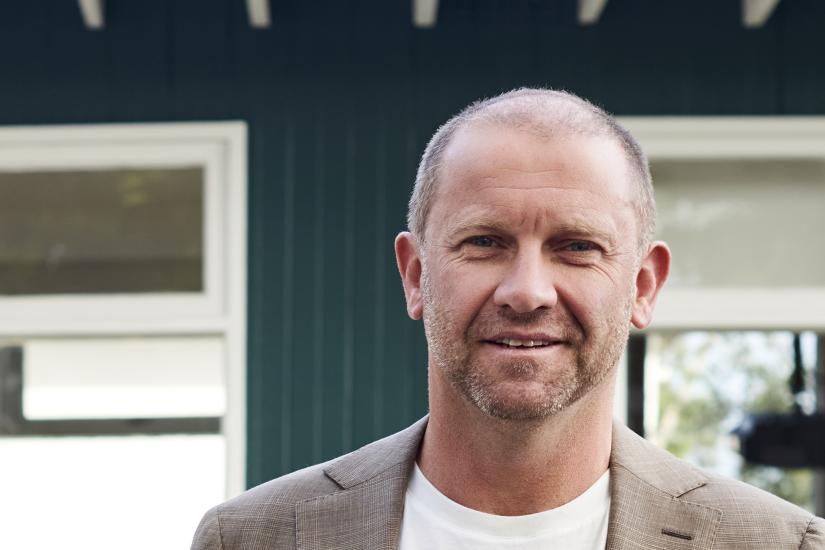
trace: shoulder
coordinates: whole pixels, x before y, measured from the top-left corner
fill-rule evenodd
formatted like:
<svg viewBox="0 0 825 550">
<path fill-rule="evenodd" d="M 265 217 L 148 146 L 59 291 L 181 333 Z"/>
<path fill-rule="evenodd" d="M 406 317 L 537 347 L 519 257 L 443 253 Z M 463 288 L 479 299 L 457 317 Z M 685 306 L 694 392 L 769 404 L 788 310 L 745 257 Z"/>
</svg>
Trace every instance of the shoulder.
<svg viewBox="0 0 825 550">
<path fill-rule="evenodd" d="M 382 473 L 396 466 L 413 462 L 426 422 L 425 418 L 404 430 L 337 458 L 290 473 L 257 486 L 209 510 L 204 516 L 194 536 L 192 550 L 226 550 L 245 548 L 295 548 L 296 507 L 301 503 L 341 492 L 374 478 L 379 478 Z"/>
<path fill-rule="evenodd" d="M 620 469 L 644 484 L 679 501 L 717 512 L 719 520 L 714 547 L 725 548 L 782 548 L 825 549 L 825 521 L 805 510 L 751 485 L 706 471 L 677 458 L 634 434 L 625 427 L 614 426 L 612 469 Z"/>
<path fill-rule="evenodd" d="M 318 496 L 332 493 L 340 489 L 324 472 L 329 463 L 324 463 L 300 470 L 259 485 L 207 511 L 197 529 L 192 546 L 193 550 L 209 550 L 243 548 L 286 548 L 294 546 L 295 535 L 294 530 L 295 523 L 294 510 L 297 503 Z M 255 540 L 254 545 L 246 545 L 250 541 Z"/>
<path fill-rule="evenodd" d="M 762 543 L 776 541 L 768 545 L 779 549 L 785 543 L 791 544 L 795 547 L 825 549 L 825 520 L 816 517 L 809 512 L 774 495 L 748 484 L 711 473 L 703 472 L 706 477 L 705 484 L 686 494 L 683 498 L 692 502 L 719 509 L 722 513 L 716 544 L 723 548 L 732 548 L 744 539 Z"/>
<path fill-rule="evenodd" d="M 327 470 L 338 461 L 350 455 L 345 455 L 331 461 L 299 470 L 259 485 L 209 510 L 204 516 L 194 536 L 192 550 L 221 550 L 279 548 L 295 548 L 296 506 L 302 502 L 341 491 L 342 487 L 328 475 Z"/>
</svg>

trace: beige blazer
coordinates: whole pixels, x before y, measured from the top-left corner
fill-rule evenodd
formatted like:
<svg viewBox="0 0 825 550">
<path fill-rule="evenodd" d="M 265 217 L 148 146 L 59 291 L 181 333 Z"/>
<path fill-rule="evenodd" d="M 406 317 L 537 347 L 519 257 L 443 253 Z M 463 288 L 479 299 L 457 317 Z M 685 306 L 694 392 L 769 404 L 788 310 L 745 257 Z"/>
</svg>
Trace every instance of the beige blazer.
<svg viewBox="0 0 825 550">
<path fill-rule="evenodd" d="M 348 549 L 397 549 L 407 483 L 426 425 L 426 417 L 409 428 L 332 461 L 295 472 L 258 486 L 206 513 L 194 537 L 192 550 L 242 550 L 286 549 L 315 550 Z M 607 549 L 768 549 L 825 549 L 825 520 L 748 485 L 698 470 L 640 438 L 618 423 L 614 428 L 610 467 L 611 497 Z"/>
</svg>

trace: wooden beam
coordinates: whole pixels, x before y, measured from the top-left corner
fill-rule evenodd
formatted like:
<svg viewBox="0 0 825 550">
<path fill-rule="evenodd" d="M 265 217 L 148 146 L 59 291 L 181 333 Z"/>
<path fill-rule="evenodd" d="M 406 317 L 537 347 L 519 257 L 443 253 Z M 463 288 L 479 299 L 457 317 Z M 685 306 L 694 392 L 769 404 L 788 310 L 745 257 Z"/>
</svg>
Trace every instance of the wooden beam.
<svg viewBox="0 0 825 550">
<path fill-rule="evenodd" d="M 256 28 L 269 28 L 271 25 L 271 17 L 269 0 L 246 0 L 249 22 L 251 27 Z"/>
<path fill-rule="evenodd" d="M 769 18 L 781 0 L 742 0 L 742 21 L 744 26 L 748 28 L 758 28 L 763 26 Z"/>
<path fill-rule="evenodd" d="M 606 5 L 608 0 L 578 0 L 578 20 L 581 25 L 592 25 L 597 23 Z"/>
<path fill-rule="evenodd" d="M 412 0 L 413 18 L 413 23 L 416 28 L 431 28 L 435 26 L 437 21 L 438 6 L 439 0 Z"/>
<path fill-rule="evenodd" d="M 104 19 L 103 0 L 78 0 L 81 13 L 86 29 L 99 30 L 104 28 Z"/>
</svg>

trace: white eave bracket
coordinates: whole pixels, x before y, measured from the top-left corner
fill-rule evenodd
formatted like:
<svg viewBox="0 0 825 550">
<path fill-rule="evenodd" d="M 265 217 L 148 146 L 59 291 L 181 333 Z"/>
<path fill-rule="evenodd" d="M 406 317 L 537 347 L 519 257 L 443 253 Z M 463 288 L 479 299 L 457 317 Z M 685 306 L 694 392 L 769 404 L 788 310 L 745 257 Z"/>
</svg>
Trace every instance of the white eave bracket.
<svg viewBox="0 0 825 550">
<path fill-rule="evenodd" d="M 747 28 L 758 28 L 763 26 L 770 17 L 781 0 L 742 0 L 742 23 Z"/>
<path fill-rule="evenodd" d="M 104 19 L 103 0 L 78 0 L 81 13 L 86 28 L 92 30 L 100 30 L 104 28 L 105 21 Z"/>
<path fill-rule="evenodd" d="M 261 29 L 269 28 L 271 24 L 270 0 L 246 0 L 247 9 L 250 27 Z"/>
<path fill-rule="evenodd" d="M 439 0 L 412 0 L 412 15 L 414 28 L 432 28 L 436 25 L 437 19 Z"/>
<path fill-rule="evenodd" d="M 578 0 L 578 22 L 582 25 L 593 25 L 597 23 L 606 5 L 608 0 Z"/>
</svg>

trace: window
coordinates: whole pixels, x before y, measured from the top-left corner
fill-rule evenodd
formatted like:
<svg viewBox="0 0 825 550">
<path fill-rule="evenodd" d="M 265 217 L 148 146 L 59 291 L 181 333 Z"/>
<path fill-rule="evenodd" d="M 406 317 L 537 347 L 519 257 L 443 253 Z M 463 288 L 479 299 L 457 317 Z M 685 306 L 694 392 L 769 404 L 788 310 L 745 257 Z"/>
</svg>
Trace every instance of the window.
<svg viewBox="0 0 825 550">
<path fill-rule="evenodd" d="M 107 125 L 0 129 L 0 516 L 13 519 L 4 529 L 4 541 L 11 546 L 57 547 L 76 536 L 88 541 L 87 548 L 110 548 L 112 539 L 136 548 L 156 546 L 157 539 L 172 547 L 186 547 L 200 516 L 210 506 L 245 489 L 245 127 L 242 123 Z M 84 517 L 94 514 L 100 527 L 93 537 L 81 532 Z M 153 531 L 142 534 L 132 529 L 138 518 L 151 514 Z M 36 519 L 47 515 L 62 523 L 48 530 L 37 529 Z M 133 532 L 126 544 L 121 533 Z"/>
<path fill-rule="evenodd" d="M 77 295 L 155 293 L 198 293 L 204 291 L 203 208 L 203 169 L 195 166 L 177 168 L 7 172 L 0 173 L 0 186 L 4 200 L 0 205 L 0 296 Z"/>
<path fill-rule="evenodd" d="M 629 424 L 683 458 L 726 475 L 738 477 L 823 514 L 822 474 L 808 470 L 787 470 L 743 464 L 730 432 L 748 412 L 791 412 L 790 374 L 792 333 L 801 331 L 808 384 L 803 400 L 808 413 L 825 405 L 814 397 L 816 369 L 824 369 L 822 335 L 825 330 L 825 262 L 820 251 L 825 249 L 825 223 L 821 214 L 825 206 L 825 120 L 812 117 L 748 117 L 630 118 L 622 120 L 649 154 L 658 208 L 657 238 L 667 241 L 674 255 L 671 278 L 661 295 L 651 329 L 633 336 L 628 362 Z"/>
<path fill-rule="evenodd" d="M 719 117 L 669 118 L 623 118 L 650 157 L 659 212 L 658 237 L 670 243 L 675 256 L 672 277 L 658 304 L 654 323 L 656 328 L 723 328 L 728 329 L 825 328 L 825 264 L 819 251 L 825 249 L 825 222 L 820 214 L 825 206 L 825 120 L 814 118 L 727 118 Z"/>
<path fill-rule="evenodd" d="M 0 259 L 18 273 L 27 268 L 40 279 L 29 278 L 29 291 L 8 279 L 0 299 L 0 333 L 60 331 L 59 325 L 69 331 L 92 332 L 97 325 L 144 325 L 155 331 L 160 324 L 219 328 L 233 312 L 225 301 L 239 290 L 233 272 L 244 253 L 242 245 L 244 220 L 245 143 L 243 126 L 231 123 L 191 125 L 101 126 L 66 129 L 5 129 L 0 136 L 0 192 L 9 208 L 28 209 L 14 218 L 21 227 L 9 228 L 2 245 L 9 248 Z M 84 269 L 100 282 L 94 292 L 71 291 L 83 278 Z M 56 288 L 56 277 L 45 276 L 58 270 L 66 274 Z M 47 331 L 42 319 L 53 319 Z"/>
<path fill-rule="evenodd" d="M 788 382 L 793 366 L 792 334 L 784 331 L 737 331 L 715 332 L 693 331 L 676 333 L 653 333 L 648 335 L 645 368 L 645 433 L 654 443 L 697 465 L 727 476 L 741 479 L 814 512 L 813 469 L 784 469 L 745 463 L 738 451 L 738 442 L 732 431 L 744 420 L 746 414 L 767 412 L 790 413 L 793 401 Z M 807 390 L 801 399 L 808 413 L 814 411 L 814 374 L 817 352 L 817 334 L 808 332 L 801 335 Z"/>
</svg>

